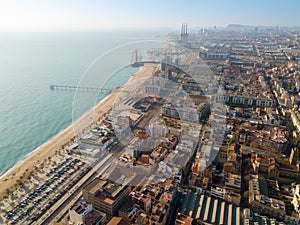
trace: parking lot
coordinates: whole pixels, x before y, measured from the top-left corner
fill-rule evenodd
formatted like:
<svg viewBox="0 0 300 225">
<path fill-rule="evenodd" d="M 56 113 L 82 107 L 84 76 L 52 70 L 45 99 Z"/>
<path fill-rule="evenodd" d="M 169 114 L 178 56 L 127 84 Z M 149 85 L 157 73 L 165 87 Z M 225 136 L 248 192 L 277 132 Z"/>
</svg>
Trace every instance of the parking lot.
<svg viewBox="0 0 300 225">
<path fill-rule="evenodd" d="M 65 159 L 55 167 L 46 172 L 45 173 L 47 179 L 39 186 L 34 190 L 26 194 L 26 195 L 21 201 L 17 202 L 13 209 L 8 211 L 5 217 L 9 222 L 11 224 L 29 224 L 37 219 L 47 212 L 47 211 L 51 206 L 71 189 L 81 177 L 85 175 L 91 168 L 89 165 L 79 159 L 69 157 Z"/>
</svg>

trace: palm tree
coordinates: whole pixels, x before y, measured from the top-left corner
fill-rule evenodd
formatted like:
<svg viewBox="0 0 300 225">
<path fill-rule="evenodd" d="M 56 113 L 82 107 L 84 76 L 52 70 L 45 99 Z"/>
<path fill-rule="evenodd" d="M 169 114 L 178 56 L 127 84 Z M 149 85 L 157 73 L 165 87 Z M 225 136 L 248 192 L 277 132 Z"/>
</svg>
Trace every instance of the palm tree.
<svg viewBox="0 0 300 225">
<path fill-rule="evenodd" d="M 8 211 L 7 209 L 3 209 L 2 211 L 5 215 L 6 213 L 7 215 Z"/>
</svg>

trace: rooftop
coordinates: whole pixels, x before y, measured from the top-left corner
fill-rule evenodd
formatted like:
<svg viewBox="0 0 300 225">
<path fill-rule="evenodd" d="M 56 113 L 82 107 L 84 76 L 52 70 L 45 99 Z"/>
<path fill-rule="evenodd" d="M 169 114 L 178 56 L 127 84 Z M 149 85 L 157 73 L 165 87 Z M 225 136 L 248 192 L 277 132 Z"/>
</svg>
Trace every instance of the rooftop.
<svg viewBox="0 0 300 225">
<path fill-rule="evenodd" d="M 90 183 L 86 186 L 83 189 L 91 193 L 96 197 L 103 199 L 103 201 L 107 202 L 108 204 L 112 204 L 119 194 L 125 189 L 132 178 L 130 179 L 125 179 L 124 183 L 121 184 L 113 182 L 114 181 L 99 179 L 101 178 L 96 178 Z"/>
</svg>

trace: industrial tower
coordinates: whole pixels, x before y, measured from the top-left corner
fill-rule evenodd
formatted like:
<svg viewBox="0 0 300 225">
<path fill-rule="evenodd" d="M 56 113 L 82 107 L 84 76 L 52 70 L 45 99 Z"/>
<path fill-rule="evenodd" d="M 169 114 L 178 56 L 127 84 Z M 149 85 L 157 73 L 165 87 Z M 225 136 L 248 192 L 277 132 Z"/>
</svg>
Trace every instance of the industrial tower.
<svg viewBox="0 0 300 225">
<path fill-rule="evenodd" d="M 181 35 L 180 42 L 185 45 L 186 44 L 187 44 L 188 39 L 187 24 L 182 24 L 181 31 Z"/>
</svg>

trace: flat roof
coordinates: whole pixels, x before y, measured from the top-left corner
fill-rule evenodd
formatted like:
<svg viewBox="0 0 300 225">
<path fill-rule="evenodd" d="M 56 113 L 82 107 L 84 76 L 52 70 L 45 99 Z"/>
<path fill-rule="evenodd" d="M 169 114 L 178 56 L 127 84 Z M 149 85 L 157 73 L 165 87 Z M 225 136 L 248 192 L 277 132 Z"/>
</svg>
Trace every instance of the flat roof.
<svg viewBox="0 0 300 225">
<path fill-rule="evenodd" d="M 125 221 L 120 217 L 114 217 L 106 224 L 109 225 L 129 225 L 129 223 Z"/>
<path fill-rule="evenodd" d="M 98 178 L 95 179 L 86 186 L 83 189 L 95 195 L 96 197 L 103 198 L 103 202 L 104 201 L 110 204 L 111 204 L 120 192 L 125 188 L 126 188 L 128 183 L 135 177 L 131 175 L 131 177 L 123 179 L 124 183 L 117 183 L 109 180 L 105 180 Z"/>
<path fill-rule="evenodd" d="M 182 213 L 192 215 L 197 219 L 201 219 L 204 222 L 222 224 L 240 225 L 240 218 L 238 214 L 240 213 L 240 207 L 233 204 L 227 203 L 222 200 L 217 198 L 211 197 L 198 193 L 193 193 L 195 195 L 187 194 L 184 200 L 183 206 L 180 211 Z M 193 203 L 190 208 L 184 207 L 189 202 Z"/>
</svg>

